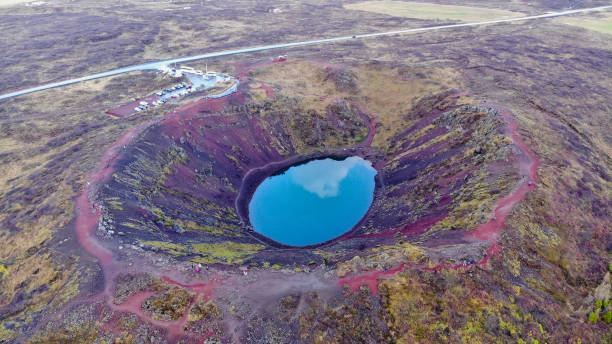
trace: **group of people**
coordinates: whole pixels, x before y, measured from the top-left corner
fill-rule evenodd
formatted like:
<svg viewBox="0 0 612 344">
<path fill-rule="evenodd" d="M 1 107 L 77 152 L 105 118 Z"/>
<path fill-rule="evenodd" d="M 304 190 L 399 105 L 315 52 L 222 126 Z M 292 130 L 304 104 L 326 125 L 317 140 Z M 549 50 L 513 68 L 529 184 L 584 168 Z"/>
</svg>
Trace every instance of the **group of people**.
<svg viewBox="0 0 612 344">
<path fill-rule="evenodd" d="M 462 265 L 464 266 L 471 265 L 476 263 L 475 259 L 471 258 L 473 259 L 465 259 L 462 261 Z"/>
<path fill-rule="evenodd" d="M 196 266 L 192 261 L 191 265 L 191 269 L 196 271 L 198 274 L 201 270 L 202 272 L 203 267 L 201 263 L 198 263 Z M 243 268 L 242 271 L 243 275 L 246 276 L 248 275 L 248 272 L 246 268 Z M 206 270 L 208 270 L 208 266 L 206 266 Z"/>
<path fill-rule="evenodd" d="M 196 266 L 193 262 L 191 265 L 191 267 L 192 269 L 199 273 L 202 269 L 203 268 L 201 263 L 198 263 Z"/>
</svg>

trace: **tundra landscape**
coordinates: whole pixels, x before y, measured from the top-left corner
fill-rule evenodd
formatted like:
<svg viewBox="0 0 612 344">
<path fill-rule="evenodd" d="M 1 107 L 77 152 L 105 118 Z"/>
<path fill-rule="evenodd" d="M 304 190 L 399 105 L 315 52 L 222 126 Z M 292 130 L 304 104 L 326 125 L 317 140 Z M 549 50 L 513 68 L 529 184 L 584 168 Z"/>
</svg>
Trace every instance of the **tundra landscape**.
<svg viewBox="0 0 612 344">
<path fill-rule="evenodd" d="M 241 0 L 105 1 L 1 1 L 0 103 L 0 343 L 612 343 L 612 96 L 612 6 L 604 0 L 466 1 L 431 2 L 327 0 L 285 1 Z M 285 192 L 286 200 L 268 209 L 254 199 Z M 332 224 L 343 225 L 339 233 L 323 236 Z M 79 78 L 87 80 L 51 87 L 45 85 Z M 291 241 L 269 233 L 271 224 Z M 360 214 L 350 201 L 366 209 Z M 276 224 L 284 216 L 290 223 Z"/>
</svg>

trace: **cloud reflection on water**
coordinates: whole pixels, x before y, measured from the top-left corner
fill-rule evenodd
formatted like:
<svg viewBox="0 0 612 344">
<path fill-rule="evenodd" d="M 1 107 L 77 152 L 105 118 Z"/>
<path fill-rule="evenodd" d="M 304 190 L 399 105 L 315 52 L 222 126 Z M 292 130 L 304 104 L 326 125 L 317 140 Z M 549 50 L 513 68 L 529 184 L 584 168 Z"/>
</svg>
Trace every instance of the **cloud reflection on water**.
<svg viewBox="0 0 612 344">
<path fill-rule="evenodd" d="M 342 161 L 338 161 L 330 159 L 315 160 L 303 165 L 291 168 L 286 172 L 290 175 L 293 182 L 301 186 L 307 191 L 315 194 L 321 198 L 334 197 L 338 196 L 340 183 L 348 174 L 351 169 L 358 164 L 366 166 L 373 169 L 371 162 L 365 160 L 359 157 L 349 157 Z"/>
</svg>

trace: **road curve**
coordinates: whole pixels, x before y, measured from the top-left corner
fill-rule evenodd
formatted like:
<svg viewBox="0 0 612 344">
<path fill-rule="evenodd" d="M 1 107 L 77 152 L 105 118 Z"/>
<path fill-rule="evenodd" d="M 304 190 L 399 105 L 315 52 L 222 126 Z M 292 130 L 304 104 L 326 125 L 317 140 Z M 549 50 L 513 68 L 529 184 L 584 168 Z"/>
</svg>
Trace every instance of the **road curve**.
<svg viewBox="0 0 612 344">
<path fill-rule="evenodd" d="M 555 17 L 588 12 L 612 9 L 612 5 L 548 13 L 539 15 L 468 23 L 455 24 L 409 29 L 404 29 L 377 33 L 363 34 L 297 42 L 254 47 L 210 53 L 156 61 L 152 62 L 135 65 L 77 78 L 43 85 L 0 95 L 0 101 L 5 99 L 52 88 L 59 87 L 90 80 L 141 70 L 155 70 L 161 66 L 176 63 L 181 63 L 208 58 L 256 52 L 267 50 L 336 42 L 362 38 L 368 38 L 391 35 L 439 30 L 463 27 L 512 22 Z"/>
</svg>

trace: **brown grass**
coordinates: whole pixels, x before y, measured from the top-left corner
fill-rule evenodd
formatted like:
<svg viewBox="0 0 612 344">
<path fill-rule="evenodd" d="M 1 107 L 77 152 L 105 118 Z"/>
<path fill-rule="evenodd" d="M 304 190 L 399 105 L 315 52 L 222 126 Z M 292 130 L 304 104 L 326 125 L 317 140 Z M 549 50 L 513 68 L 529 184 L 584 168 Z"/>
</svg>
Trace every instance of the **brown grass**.
<svg viewBox="0 0 612 344">
<path fill-rule="evenodd" d="M 344 5 L 346 9 L 372 12 L 391 16 L 424 19 L 457 20 L 468 22 L 472 22 L 508 18 L 522 16 L 522 13 L 503 10 L 477 7 L 445 5 L 431 3 L 409 2 L 384 0 L 382 1 L 369 1 Z"/>
<path fill-rule="evenodd" d="M 398 69 L 376 68 L 369 65 L 361 65 L 356 68 L 356 74 L 360 75 L 358 84 L 361 90 L 360 102 L 371 111 L 379 116 L 381 127 L 378 129 L 372 146 L 385 147 L 387 138 L 396 135 L 400 128 L 405 128 L 404 117 L 415 101 L 424 96 L 438 92 L 445 89 L 459 88 L 458 74 L 449 68 L 427 67 L 418 67 L 405 70 L 403 78 L 398 74 Z"/>
<path fill-rule="evenodd" d="M 377 130 L 373 145 L 377 147 L 386 147 L 386 139 L 396 134 L 400 128 L 405 128 L 404 117 L 415 101 L 422 97 L 447 89 L 461 88 L 458 73 L 449 68 L 444 68 L 425 65 L 420 65 L 407 69 L 391 68 L 387 66 L 377 66 L 369 64 L 361 64 L 354 67 L 344 67 L 358 74 L 358 91 L 354 94 L 338 91 L 333 82 L 325 79 L 326 74 L 325 67 L 312 62 L 298 60 L 271 66 L 254 71 L 254 80 L 279 87 L 281 95 L 300 98 L 302 106 L 306 109 L 312 109 L 321 114 L 325 113 L 327 107 L 334 99 L 351 98 L 369 110 L 379 116 L 380 126 Z M 464 102 L 460 98 L 459 103 Z"/>
</svg>

